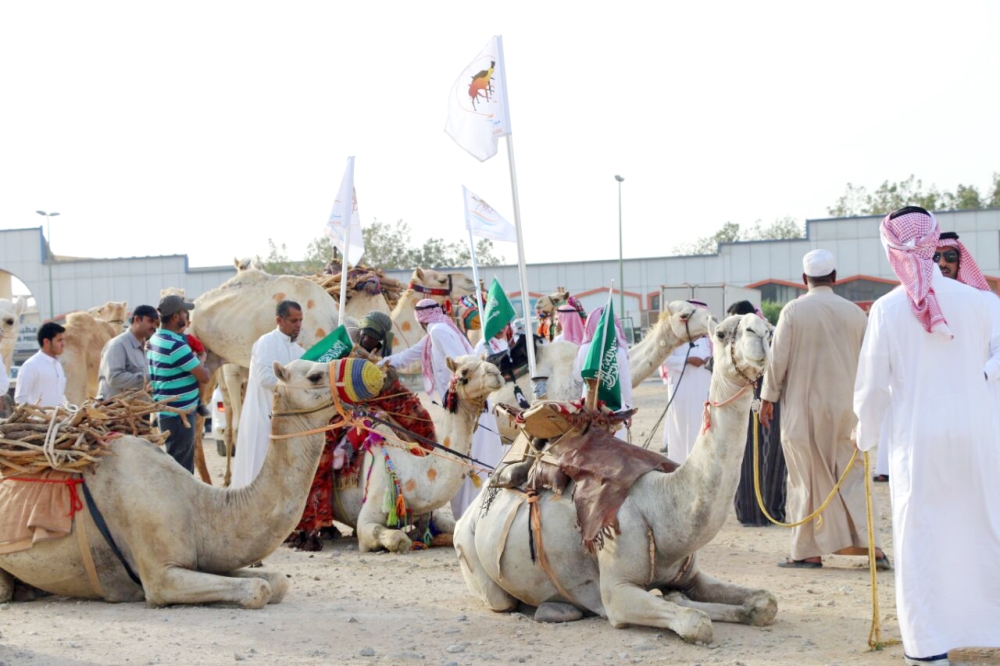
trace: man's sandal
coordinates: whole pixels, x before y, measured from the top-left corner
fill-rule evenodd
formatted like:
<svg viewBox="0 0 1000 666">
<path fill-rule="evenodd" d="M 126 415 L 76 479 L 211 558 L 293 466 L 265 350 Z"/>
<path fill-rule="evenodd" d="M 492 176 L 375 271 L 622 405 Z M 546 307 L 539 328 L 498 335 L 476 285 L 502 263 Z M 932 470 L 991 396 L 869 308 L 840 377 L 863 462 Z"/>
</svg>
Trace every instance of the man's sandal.
<svg viewBox="0 0 1000 666">
<path fill-rule="evenodd" d="M 804 560 L 800 560 L 786 559 L 786 561 L 779 563 L 778 566 L 782 568 L 790 568 L 813 569 L 822 568 L 822 562 L 815 562 Z"/>
</svg>

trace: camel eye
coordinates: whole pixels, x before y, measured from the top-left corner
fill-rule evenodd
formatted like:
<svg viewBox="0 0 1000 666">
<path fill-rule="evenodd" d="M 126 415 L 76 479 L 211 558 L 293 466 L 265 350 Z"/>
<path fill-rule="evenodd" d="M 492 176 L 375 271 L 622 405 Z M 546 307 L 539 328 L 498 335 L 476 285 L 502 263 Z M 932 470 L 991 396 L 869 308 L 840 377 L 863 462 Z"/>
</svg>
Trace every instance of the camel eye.
<svg viewBox="0 0 1000 666">
<path fill-rule="evenodd" d="M 320 382 L 323 378 L 323 374 L 319 372 L 311 373 L 307 378 L 311 383 L 315 384 Z"/>
<path fill-rule="evenodd" d="M 5 323 L 7 326 L 13 326 L 14 322 L 14 320 L 12 319 L 7 319 L 6 318 Z"/>
<path fill-rule="evenodd" d="M 725 339 L 726 335 L 727 334 L 723 331 L 718 331 L 720 332 L 717 332 L 716 336 L 720 341 Z"/>
</svg>

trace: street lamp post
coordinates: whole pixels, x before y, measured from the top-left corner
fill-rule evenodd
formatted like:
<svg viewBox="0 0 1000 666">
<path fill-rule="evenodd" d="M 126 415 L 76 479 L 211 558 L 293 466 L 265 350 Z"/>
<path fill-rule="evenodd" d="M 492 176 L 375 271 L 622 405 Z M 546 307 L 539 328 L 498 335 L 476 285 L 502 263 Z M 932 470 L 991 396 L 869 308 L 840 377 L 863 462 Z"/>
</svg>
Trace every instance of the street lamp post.
<svg viewBox="0 0 1000 666">
<path fill-rule="evenodd" d="M 54 296 L 52 270 L 53 255 L 51 245 L 50 221 L 52 216 L 57 216 L 61 213 L 56 212 L 48 213 L 46 211 L 38 210 L 35 212 L 46 217 L 46 239 L 47 243 L 46 260 L 48 267 L 49 299 L 50 321 L 54 319 Z"/>
<path fill-rule="evenodd" d="M 623 260 L 622 229 L 621 183 L 625 180 L 621 175 L 615 175 L 615 178 L 618 183 L 619 225 L 619 280 L 620 310 L 619 317 L 625 319 L 624 300 Z"/>
</svg>

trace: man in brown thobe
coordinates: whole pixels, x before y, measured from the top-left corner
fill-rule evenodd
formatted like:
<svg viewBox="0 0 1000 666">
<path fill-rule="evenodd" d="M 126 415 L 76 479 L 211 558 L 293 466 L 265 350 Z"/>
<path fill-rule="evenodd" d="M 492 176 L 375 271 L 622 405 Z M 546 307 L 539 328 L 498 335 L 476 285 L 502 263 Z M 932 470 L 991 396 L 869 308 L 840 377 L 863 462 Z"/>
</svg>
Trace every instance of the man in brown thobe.
<svg viewBox="0 0 1000 666">
<path fill-rule="evenodd" d="M 783 307 L 774 335 L 770 362 L 765 374 L 762 392 L 761 422 L 769 426 L 774 403 L 781 399 L 781 442 L 788 470 L 786 518 L 790 522 L 797 522 L 817 509 L 830 494 L 856 449 L 850 438 L 857 421 L 853 408 L 853 393 L 859 355 L 867 323 L 866 314 L 856 305 L 832 292 L 836 277 L 834 254 L 826 250 L 813 250 L 803 257 L 803 278 L 809 292 Z M 791 557 L 778 566 L 793 568 L 821 568 L 823 554 L 866 555 L 868 543 L 863 465 L 856 463 L 818 522 L 814 520 L 792 529 Z M 889 563 L 881 549 L 876 527 L 876 554 L 879 568 L 889 568 Z"/>
</svg>

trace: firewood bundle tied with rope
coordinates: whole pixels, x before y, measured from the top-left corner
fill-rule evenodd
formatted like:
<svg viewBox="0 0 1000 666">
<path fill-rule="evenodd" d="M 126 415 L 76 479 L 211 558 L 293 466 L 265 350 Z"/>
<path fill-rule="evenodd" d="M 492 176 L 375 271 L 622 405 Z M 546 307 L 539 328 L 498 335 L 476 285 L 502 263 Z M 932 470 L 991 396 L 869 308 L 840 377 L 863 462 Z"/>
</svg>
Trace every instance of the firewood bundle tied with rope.
<svg viewBox="0 0 1000 666">
<path fill-rule="evenodd" d="M 0 422 L 0 477 L 15 475 L 36 474 L 50 469 L 71 472 L 82 472 L 98 462 L 101 457 L 110 453 L 109 444 L 112 439 L 123 434 L 143 438 L 160 446 L 166 438 L 166 433 L 153 433 L 149 415 L 162 411 L 181 412 L 161 403 L 153 403 L 147 392 L 137 389 L 103 401 L 91 399 L 78 406 L 42 407 L 24 404 L 18 405 L 8 419 Z"/>
<path fill-rule="evenodd" d="M 348 300 L 355 291 L 364 291 L 371 295 L 380 293 L 385 297 L 390 309 L 394 309 L 406 286 L 402 282 L 386 276 L 384 272 L 361 264 L 348 270 Z M 323 272 L 307 277 L 318 284 L 332 296 L 339 304 L 340 294 L 341 271 L 339 263 L 331 262 Z"/>
</svg>

